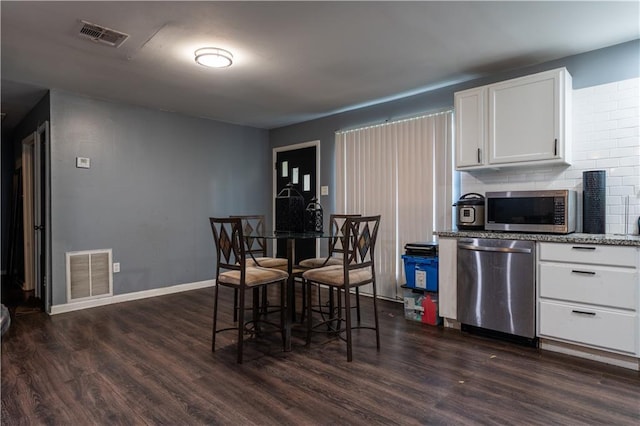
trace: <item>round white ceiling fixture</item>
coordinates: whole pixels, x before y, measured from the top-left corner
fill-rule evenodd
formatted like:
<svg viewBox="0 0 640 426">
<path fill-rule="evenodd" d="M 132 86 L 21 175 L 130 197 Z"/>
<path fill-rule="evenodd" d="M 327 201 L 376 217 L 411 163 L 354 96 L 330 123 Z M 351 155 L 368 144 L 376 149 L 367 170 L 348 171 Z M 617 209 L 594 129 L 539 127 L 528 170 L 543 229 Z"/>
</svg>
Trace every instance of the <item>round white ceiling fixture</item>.
<svg viewBox="0 0 640 426">
<path fill-rule="evenodd" d="M 231 66 L 233 62 L 233 56 L 231 52 L 223 49 L 211 47 L 207 47 L 205 48 L 201 48 L 195 51 L 195 61 L 200 65 L 213 68 L 225 68 Z"/>
</svg>

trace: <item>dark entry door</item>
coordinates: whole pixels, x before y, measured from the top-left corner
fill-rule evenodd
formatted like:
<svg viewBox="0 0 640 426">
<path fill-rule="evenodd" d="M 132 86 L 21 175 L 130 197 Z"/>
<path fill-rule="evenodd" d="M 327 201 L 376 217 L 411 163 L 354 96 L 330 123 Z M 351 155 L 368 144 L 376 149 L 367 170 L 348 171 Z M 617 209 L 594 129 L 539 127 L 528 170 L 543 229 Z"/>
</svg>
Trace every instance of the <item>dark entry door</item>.
<svg viewBox="0 0 640 426">
<path fill-rule="evenodd" d="M 317 196 L 316 191 L 316 175 L 317 171 L 316 164 L 316 146 L 302 148 L 286 151 L 281 151 L 276 154 L 276 171 L 277 175 L 276 184 L 276 194 L 280 192 L 287 184 L 291 182 L 296 190 L 303 196 L 305 209 L 311 199 Z M 315 239 L 307 239 L 303 240 L 296 240 L 295 247 L 295 263 L 298 264 L 301 260 L 309 258 L 316 257 L 316 244 Z M 277 247 L 277 257 L 286 257 L 286 240 L 278 240 Z"/>
</svg>

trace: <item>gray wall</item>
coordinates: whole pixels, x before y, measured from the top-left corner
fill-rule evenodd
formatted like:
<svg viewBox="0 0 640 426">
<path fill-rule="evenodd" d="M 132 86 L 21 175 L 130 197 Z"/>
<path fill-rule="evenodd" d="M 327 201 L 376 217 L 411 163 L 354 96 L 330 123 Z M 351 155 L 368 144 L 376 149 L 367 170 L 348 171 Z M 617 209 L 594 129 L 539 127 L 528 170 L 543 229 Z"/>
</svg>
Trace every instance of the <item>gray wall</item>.
<svg viewBox="0 0 640 426">
<path fill-rule="evenodd" d="M 72 251 L 112 248 L 115 262 L 121 262 L 121 272 L 114 275 L 114 295 L 212 279 L 214 275 L 214 246 L 208 217 L 256 213 L 271 214 L 271 151 L 266 130 L 257 129 L 87 98 L 53 89 L 51 93 L 52 255 L 52 305 L 66 303 L 65 252 Z M 76 156 L 91 158 L 91 169 L 80 169 L 75 167 Z"/>
<path fill-rule="evenodd" d="M 334 152 L 335 148 L 335 131 L 342 130 L 414 116 L 424 113 L 453 108 L 453 96 L 456 91 L 565 66 L 573 77 L 573 88 L 578 89 L 638 77 L 640 73 L 640 39 L 598 50 L 520 69 L 506 71 L 463 83 L 381 104 L 342 113 L 290 126 L 269 130 L 269 140 L 272 147 L 278 147 L 311 140 L 320 140 L 321 160 L 321 185 L 329 185 L 329 196 L 322 196 L 320 201 L 326 212 L 325 217 L 335 210 Z"/>
</svg>

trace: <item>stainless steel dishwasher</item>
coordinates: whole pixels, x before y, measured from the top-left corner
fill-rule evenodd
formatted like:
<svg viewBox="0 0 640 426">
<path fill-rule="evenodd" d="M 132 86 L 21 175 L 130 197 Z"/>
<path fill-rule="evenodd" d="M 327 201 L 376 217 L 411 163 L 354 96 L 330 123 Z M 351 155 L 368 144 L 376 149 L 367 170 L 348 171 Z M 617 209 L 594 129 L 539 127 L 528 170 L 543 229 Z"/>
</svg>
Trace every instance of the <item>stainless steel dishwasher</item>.
<svg viewBox="0 0 640 426">
<path fill-rule="evenodd" d="M 524 339 L 524 343 L 536 345 L 535 334 L 535 243 L 531 241 L 492 239 L 459 239 L 457 246 L 457 302 L 458 320 L 463 326 L 463 330 L 476 331 L 494 331 L 519 340 Z"/>
</svg>

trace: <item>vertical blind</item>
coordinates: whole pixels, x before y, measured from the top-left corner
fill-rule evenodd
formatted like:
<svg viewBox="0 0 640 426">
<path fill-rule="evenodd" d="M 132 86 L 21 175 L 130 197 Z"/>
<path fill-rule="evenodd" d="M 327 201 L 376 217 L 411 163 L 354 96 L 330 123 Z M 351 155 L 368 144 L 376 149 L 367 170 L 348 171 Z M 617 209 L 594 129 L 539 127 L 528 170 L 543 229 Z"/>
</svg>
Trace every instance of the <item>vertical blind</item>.
<svg viewBox="0 0 640 426">
<path fill-rule="evenodd" d="M 406 243 L 432 240 L 434 230 L 449 229 L 451 222 L 452 184 L 452 112 L 446 112 L 336 133 L 336 211 L 349 214 L 382 215 L 376 247 L 377 290 L 380 296 L 394 298 L 401 296 L 400 285 L 405 282 L 403 265 L 401 257 Z"/>
</svg>

